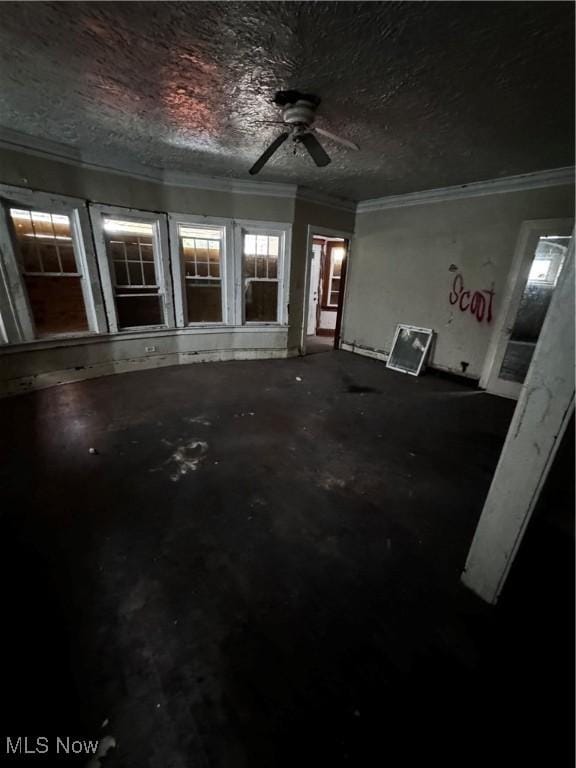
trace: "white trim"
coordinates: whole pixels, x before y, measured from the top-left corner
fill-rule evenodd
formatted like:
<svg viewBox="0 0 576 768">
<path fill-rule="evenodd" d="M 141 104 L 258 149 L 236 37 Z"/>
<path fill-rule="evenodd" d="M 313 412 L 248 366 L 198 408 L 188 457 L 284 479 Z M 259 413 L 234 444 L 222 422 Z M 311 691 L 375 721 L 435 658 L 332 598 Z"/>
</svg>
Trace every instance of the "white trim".
<svg viewBox="0 0 576 768">
<path fill-rule="evenodd" d="M 509 337 L 515 320 L 522 294 L 525 287 L 538 239 L 542 235 L 552 231 L 556 234 L 571 233 L 574 221 L 570 219 L 543 219 L 541 220 L 527 220 L 522 223 L 517 239 L 513 258 L 499 310 L 495 322 L 479 383 L 479 387 L 492 393 L 513 399 L 518 399 L 521 389 L 521 383 L 498 380 L 496 371 L 500 369 Z"/>
<path fill-rule="evenodd" d="M 490 604 L 497 602 L 535 508 L 574 408 L 574 238 L 567 252 L 565 264 L 551 302 L 521 393 L 469 552 L 462 578 L 464 583 Z"/>
<path fill-rule="evenodd" d="M 353 237 L 353 233 L 332 228 L 307 224 L 306 256 L 304 282 L 303 307 L 303 312 L 302 323 L 300 331 L 300 337 L 299 354 L 306 355 L 307 320 L 308 320 L 310 285 L 310 268 L 312 260 L 314 256 L 312 248 L 314 236 L 329 238 L 335 237 L 347 240 L 348 245 L 346 257 L 347 261 L 346 277 L 344 295 L 342 298 L 342 312 L 340 334 L 342 339 L 345 304 L 349 283 L 349 273 L 352 249 Z"/>
<path fill-rule="evenodd" d="M 69 218 L 73 249 L 77 264 L 88 326 L 87 334 L 102 333 L 107 331 L 106 319 L 102 302 L 95 255 L 85 201 L 79 198 L 57 195 L 6 185 L 0 185 L 0 200 L 4 201 L 1 206 L 0 223 L 0 252 L 3 262 L 0 272 L 4 279 L 3 300 L 0 307 L 7 330 L 8 342 L 16 343 L 35 339 L 36 335 L 32 312 L 22 274 L 10 232 L 9 209 L 11 205 L 22 206 L 28 209 L 64 214 Z"/>
<path fill-rule="evenodd" d="M 342 341 L 340 345 L 341 350 L 349 352 L 374 359 L 385 362 L 388 360 L 389 354 L 383 351 L 377 351 L 370 348 Z"/>
<path fill-rule="evenodd" d="M 334 196 L 321 192 L 308 189 L 308 188 L 298 186 L 296 199 L 304 202 L 308 202 L 348 211 L 354 213 L 357 209 L 357 202 Z"/>
<path fill-rule="evenodd" d="M 222 233 L 222 245 L 220 256 L 221 305 L 222 319 L 218 326 L 226 326 L 234 322 L 234 260 L 233 237 L 233 219 L 172 213 L 168 214 L 170 241 L 170 248 L 174 289 L 176 326 L 181 328 L 188 327 L 201 327 L 205 325 L 214 325 L 214 323 L 187 323 L 187 300 L 180 248 L 179 224 L 219 229 Z"/>
<path fill-rule="evenodd" d="M 74 208 L 83 208 L 86 204 L 86 199 L 37 190 L 27 187 L 23 187 L 12 185 L 0 184 L 0 197 L 28 207 L 41 210 L 46 209 L 51 211 L 65 214 L 70 210 Z"/>
<path fill-rule="evenodd" d="M 561 168 L 476 182 L 449 187 L 432 189 L 416 192 L 365 200 L 358 203 L 356 210 L 358 214 L 369 213 L 377 211 L 465 198 L 469 198 L 504 193 L 574 184 L 575 176 L 575 171 L 574 167 Z"/>
<path fill-rule="evenodd" d="M 3 280 L 2 301 L 0 312 L 3 317 L 6 330 L 8 343 L 15 343 L 32 340 L 36 337 L 26 290 L 14 248 L 10 231 L 10 224 L 9 205 L 0 204 L 0 272 Z"/>
<path fill-rule="evenodd" d="M 80 266 L 83 278 L 81 282 L 89 328 L 92 333 L 104 333 L 108 330 L 103 297 L 99 276 L 88 210 L 85 204 L 73 209 L 70 216 L 72 234 L 75 253 Z"/>
<path fill-rule="evenodd" d="M 113 165 L 104 164 L 91 159 L 76 148 L 66 144 L 27 135 L 10 129 L 0 128 L 0 148 L 40 157 L 99 172 L 104 172 L 171 186 L 244 195 L 261 195 L 309 202 L 351 212 L 362 213 L 453 199 L 573 184 L 574 180 L 574 167 L 566 167 L 453 186 L 365 200 L 357 202 L 306 188 L 296 184 L 267 182 L 253 179 L 241 179 L 207 176 L 146 166 L 134 161 L 128 161 L 124 158 Z"/>
<path fill-rule="evenodd" d="M 97 162 L 82 154 L 77 148 L 62 143 L 34 137 L 4 128 L 0 128 L 0 148 L 40 157 L 93 171 L 109 173 L 170 186 L 229 193 L 239 195 L 259 195 L 278 198 L 298 199 L 352 212 L 356 210 L 356 202 L 300 187 L 296 184 L 267 182 L 253 179 L 240 179 L 200 175 L 183 171 L 154 168 L 123 158 L 121 162 L 110 165 Z"/>
<path fill-rule="evenodd" d="M 144 211 L 109 205 L 89 204 L 89 210 L 100 271 L 101 281 L 109 327 L 112 333 L 131 331 L 136 328 L 119 329 L 114 290 L 109 257 L 106 246 L 102 218 L 106 216 L 128 220 L 151 222 L 153 228 L 155 267 L 158 273 L 159 295 L 165 323 L 158 326 L 139 327 L 142 331 L 175 327 L 173 293 L 170 266 L 167 214 Z"/>
</svg>

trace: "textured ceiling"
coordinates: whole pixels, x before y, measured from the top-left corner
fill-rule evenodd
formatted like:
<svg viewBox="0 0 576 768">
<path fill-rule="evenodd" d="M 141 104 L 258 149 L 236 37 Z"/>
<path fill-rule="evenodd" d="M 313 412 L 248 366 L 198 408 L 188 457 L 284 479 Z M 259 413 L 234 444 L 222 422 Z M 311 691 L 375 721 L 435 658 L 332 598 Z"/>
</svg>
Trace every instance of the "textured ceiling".
<svg viewBox="0 0 576 768">
<path fill-rule="evenodd" d="M 333 164 L 317 170 L 308 157 L 285 144 L 259 177 L 264 180 L 289 182 L 356 200 L 451 185 L 573 164 L 574 56 L 572 3 L 537 2 L 363 3 L 264 2 L 222 3 L 61 3 L 0 3 L 0 126 L 75 146 L 89 159 L 108 163 L 130 159 L 147 165 L 213 175 L 248 178 L 247 170 L 280 129 L 253 121 L 278 119 L 270 99 L 278 88 L 297 88 L 323 97 L 317 123 L 358 143 L 362 151 L 352 152 L 323 139 Z"/>
</svg>

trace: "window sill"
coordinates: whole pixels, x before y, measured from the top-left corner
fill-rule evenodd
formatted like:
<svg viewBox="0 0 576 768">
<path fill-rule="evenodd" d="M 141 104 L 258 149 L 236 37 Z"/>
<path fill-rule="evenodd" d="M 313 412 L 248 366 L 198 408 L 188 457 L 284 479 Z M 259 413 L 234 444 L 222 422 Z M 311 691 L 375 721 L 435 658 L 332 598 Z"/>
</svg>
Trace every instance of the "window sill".
<svg viewBox="0 0 576 768">
<path fill-rule="evenodd" d="M 249 327 L 255 330 L 259 328 L 275 328 L 288 327 L 277 321 L 245 321 L 243 328 L 244 327 Z"/>
</svg>

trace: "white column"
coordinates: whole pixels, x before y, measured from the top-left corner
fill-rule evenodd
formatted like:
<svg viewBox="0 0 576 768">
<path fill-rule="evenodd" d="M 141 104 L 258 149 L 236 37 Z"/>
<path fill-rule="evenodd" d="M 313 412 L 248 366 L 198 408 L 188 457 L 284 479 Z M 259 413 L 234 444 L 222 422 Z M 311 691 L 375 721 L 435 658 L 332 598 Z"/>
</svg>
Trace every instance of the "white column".
<svg viewBox="0 0 576 768">
<path fill-rule="evenodd" d="M 496 603 L 532 514 L 565 429 L 574 408 L 574 371 L 575 367 L 574 338 L 575 275 L 574 270 L 574 240 L 573 236 L 560 279 L 554 293 L 510 427 L 472 543 L 462 577 L 464 583 L 486 601 Z"/>
</svg>

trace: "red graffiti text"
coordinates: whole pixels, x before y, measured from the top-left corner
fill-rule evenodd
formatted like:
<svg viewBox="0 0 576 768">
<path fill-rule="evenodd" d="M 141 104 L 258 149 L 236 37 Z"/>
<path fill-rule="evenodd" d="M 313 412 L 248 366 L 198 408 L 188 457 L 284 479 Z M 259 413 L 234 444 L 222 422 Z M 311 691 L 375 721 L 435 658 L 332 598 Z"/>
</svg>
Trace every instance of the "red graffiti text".
<svg viewBox="0 0 576 768">
<path fill-rule="evenodd" d="M 472 292 L 466 289 L 462 275 L 459 273 L 455 275 L 449 297 L 450 305 L 457 305 L 460 311 L 464 312 L 468 311 L 475 316 L 478 322 L 482 322 L 484 319 L 489 323 L 492 319 L 492 305 L 494 294 L 494 289 L 486 289 Z"/>
</svg>

